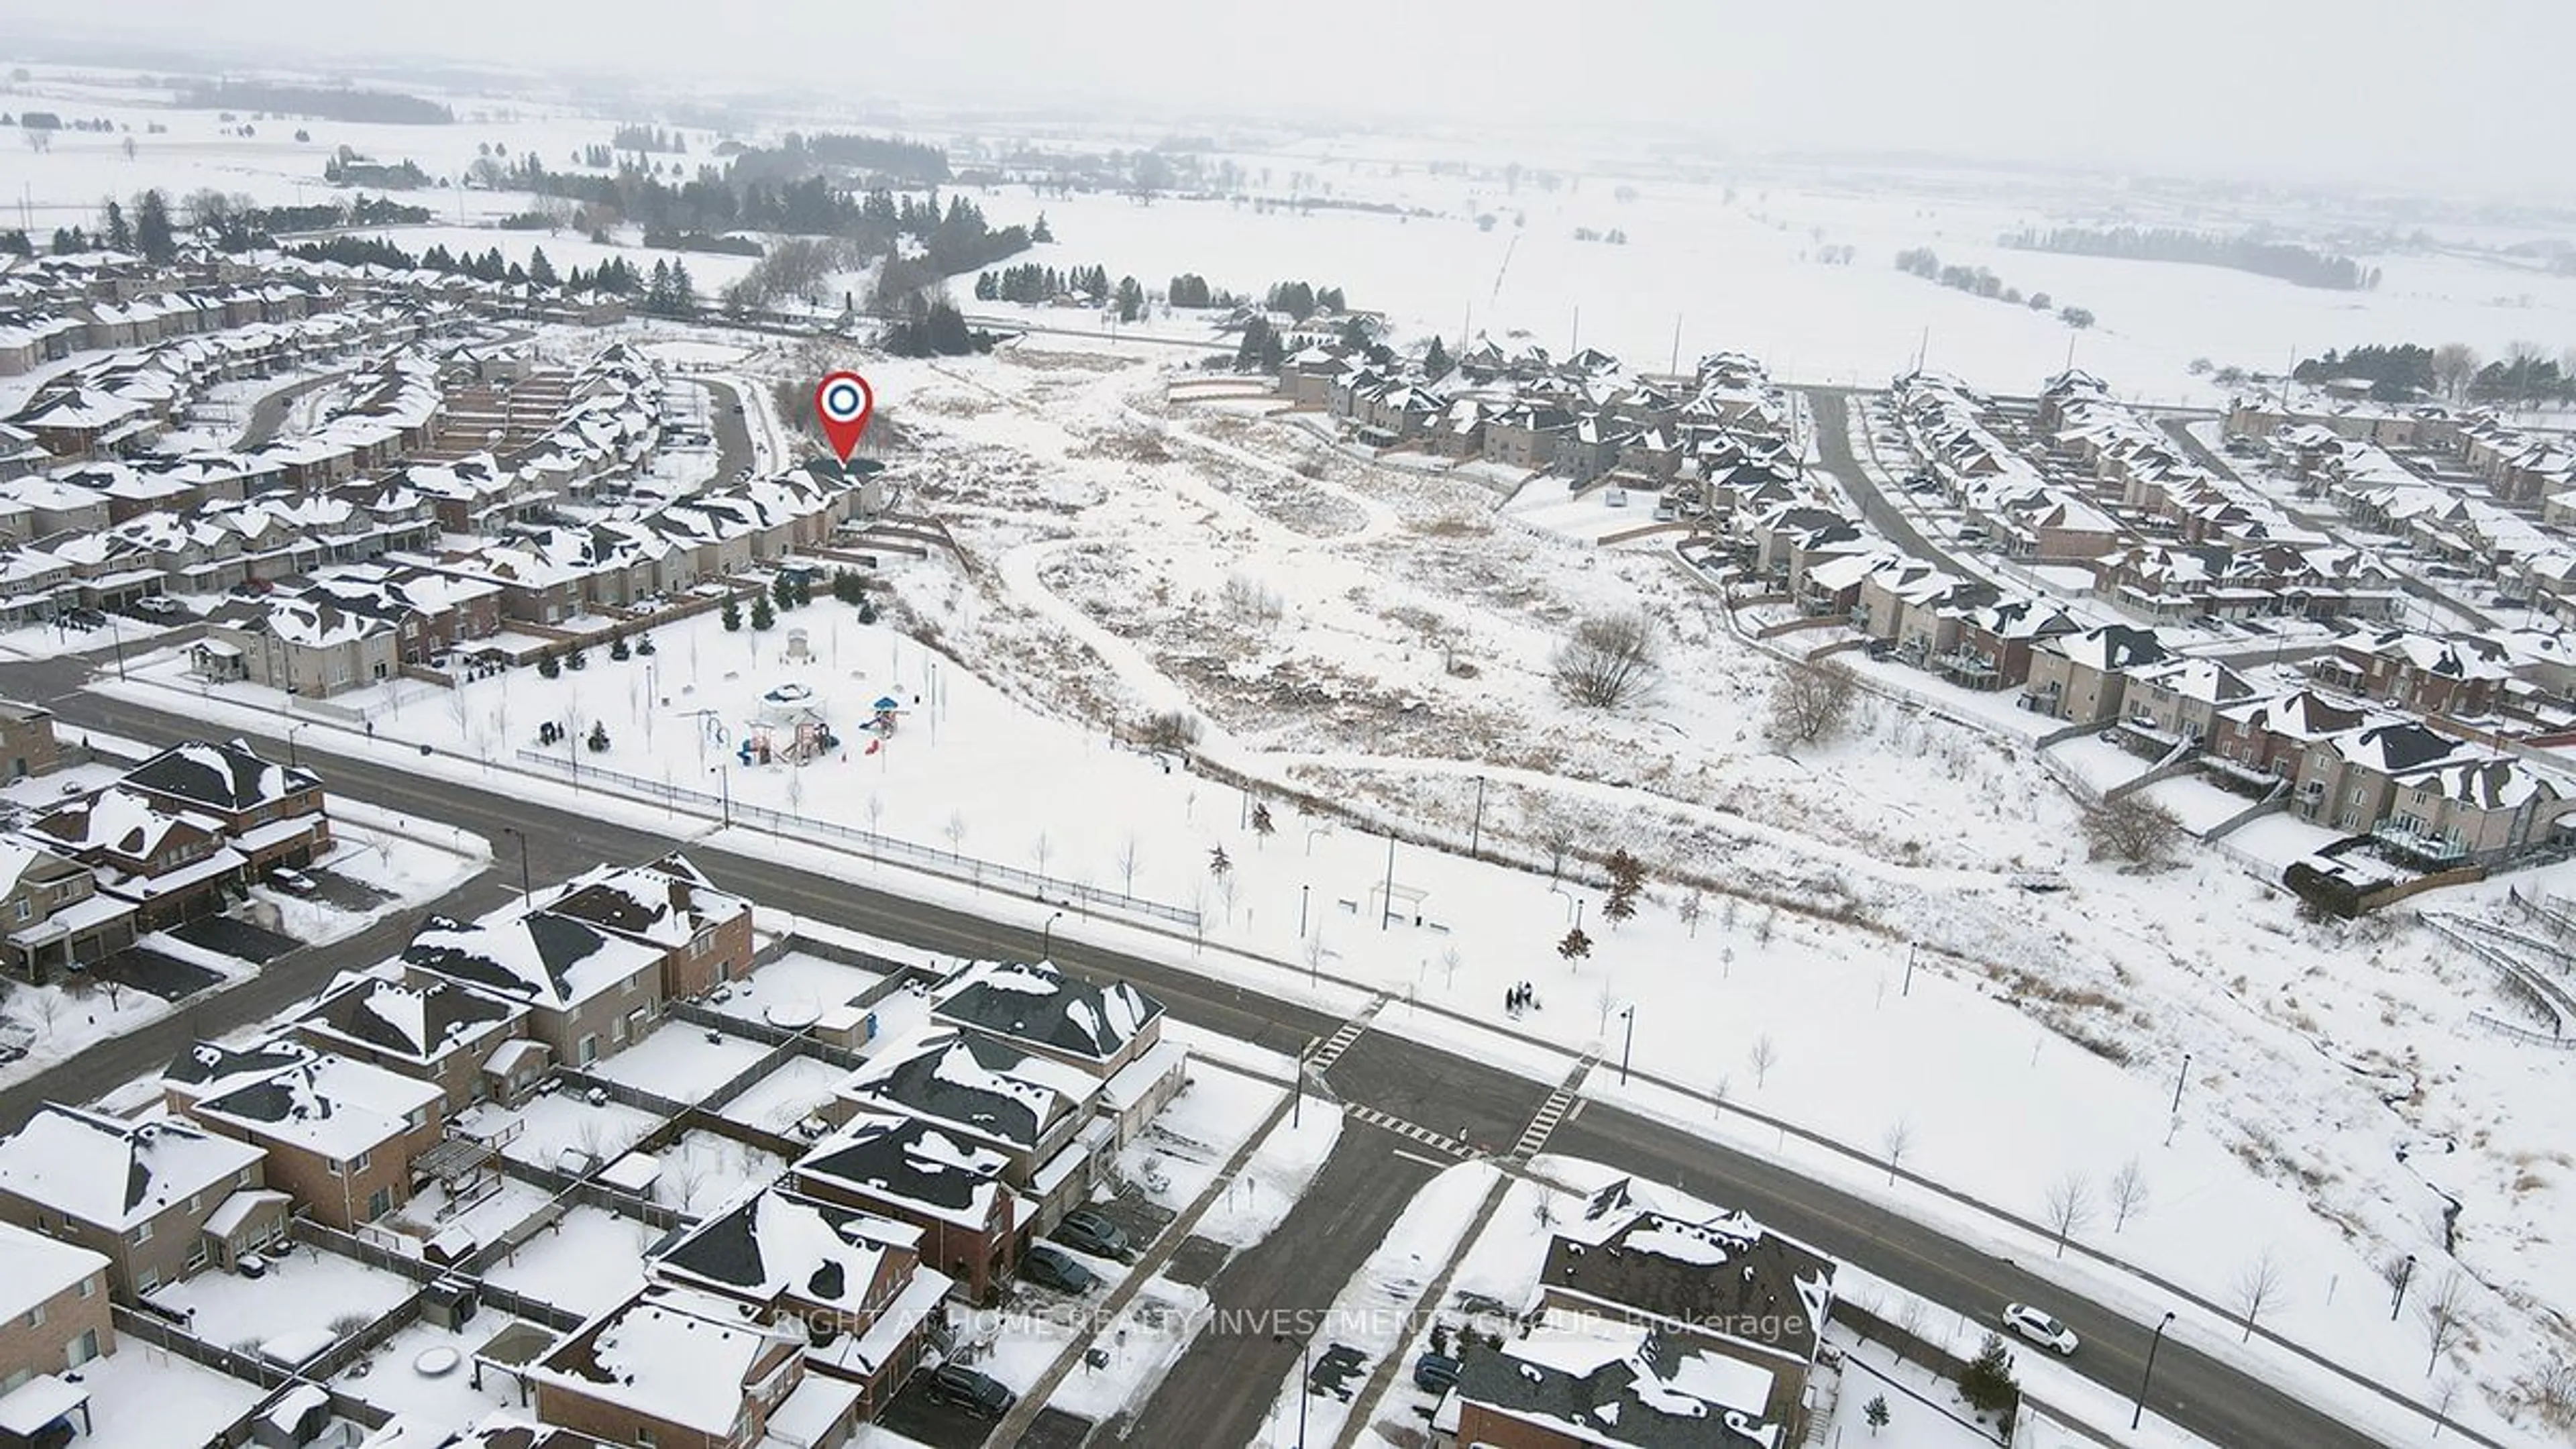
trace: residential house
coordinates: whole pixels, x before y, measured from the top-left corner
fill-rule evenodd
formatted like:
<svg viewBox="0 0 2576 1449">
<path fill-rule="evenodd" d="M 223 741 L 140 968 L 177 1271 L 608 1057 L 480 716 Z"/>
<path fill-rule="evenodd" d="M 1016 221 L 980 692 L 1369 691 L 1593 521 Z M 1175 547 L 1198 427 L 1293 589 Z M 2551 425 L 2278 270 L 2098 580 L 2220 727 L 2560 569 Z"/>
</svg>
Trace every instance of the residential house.
<svg viewBox="0 0 2576 1449">
<path fill-rule="evenodd" d="M 617 1444 L 666 1449 L 749 1449 L 763 1440 L 771 1419 L 804 1379 L 803 1335 L 768 1325 L 760 1309 L 746 1302 L 690 1288 L 654 1284 L 568 1333 L 527 1368 L 541 1419 Z"/>
<path fill-rule="evenodd" d="M 225 1049 L 202 1043 L 174 1063 L 180 1080 L 164 1084 L 188 1097 L 184 1111 L 201 1126 L 260 1148 L 266 1156 L 269 1180 L 285 1191 L 316 1221 L 348 1233 L 410 1201 L 414 1161 L 444 1134 L 444 1097 L 439 1087 L 359 1060 L 280 1041 L 269 1054 L 287 1057 L 286 1065 L 249 1074 L 227 1073 L 200 1082 L 193 1074 L 209 1053 L 229 1057 Z"/>
<path fill-rule="evenodd" d="M 829 1443 L 881 1409 L 917 1366 L 934 1333 L 945 1334 L 949 1278 L 920 1264 L 920 1228 L 773 1186 L 707 1219 L 659 1254 L 647 1268 L 653 1281 L 737 1299 L 759 1310 L 771 1327 L 800 1326 L 809 1373 L 776 1413 L 806 1420 L 802 1443 Z"/>
<path fill-rule="evenodd" d="M 1036 1199 L 1035 1227 L 1042 1232 L 1083 1196 L 1101 1168 L 1096 1153 L 1115 1142 L 1116 1123 L 1092 1121 L 1105 1084 L 1088 1073 L 972 1031 L 943 1030 L 933 1026 L 888 1043 L 836 1090 L 836 1103 L 824 1110 L 842 1120 L 868 1109 L 918 1116 L 967 1140 L 1000 1149 L 1006 1156 L 1005 1178 Z"/>
<path fill-rule="evenodd" d="M 59 805 L 26 827 L 30 837 L 90 868 L 102 892 L 134 904 L 137 930 L 148 931 L 211 914 L 221 908 L 224 890 L 241 885 L 247 861 L 225 841 L 219 822 L 195 812 L 170 813 L 138 793 L 112 786 L 96 794 Z"/>
<path fill-rule="evenodd" d="M 1769 1231 L 1741 1213 L 1716 1213 L 1697 1203 L 1678 1213 L 1657 1208 L 1652 1191 L 1624 1178 L 1595 1191 L 1579 1219 L 1552 1235 L 1522 1334 L 1495 1350 L 1466 1352 L 1454 1402 L 1454 1443 L 1504 1446 L 1730 1444 L 1795 1444 L 1809 1432 L 1807 1393 L 1833 1298 L 1833 1263 L 1810 1247 Z"/>
<path fill-rule="evenodd" d="M 226 1266 L 285 1231 L 286 1199 L 266 1187 L 266 1158 L 260 1150 L 179 1119 L 126 1120 L 90 1110 L 49 1103 L 38 1108 L 18 1133 L 0 1141 L 0 1219 L 96 1251 L 107 1259 L 111 1291 L 124 1302 L 211 1265 Z"/>
<path fill-rule="evenodd" d="M 125 773 L 119 786 L 171 810 L 213 819 L 255 873 L 277 866 L 303 867 L 326 852 L 332 840 L 321 780 L 315 773 L 264 759 L 245 741 L 237 739 L 221 743 L 194 741 L 170 747 Z"/>
<path fill-rule="evenodd" d="M 643 1038 L 659 1019 L 662 999 L 663 953 L 648 945 L 607 933 L 592 923 L 546 910 L 491 925 L 468 925 L 433 917 L 414 937 L 400 958 L 415 985 L 433 978 L 454 981 L 526 1006 L 528 1037 L 545 1045 L 556 1061 L 582 1068 Z"/>
<path fill-rule="evenodd" d="M 2430 867 L 2493 863 L 2554 839 L 2576 800 L 2568 781 L 2507 755 L 2486 756 L 2445 762 L 2399 783 L 2388 817 L 2371 831 L 2381 844 Z"/>
<path fill-rule="evenodd" d="M 1015 1266 L 1035 1207 L 1013 1191 L 1003 1177 L 1011 1159 L 1004 1152 L 918 1118 L 863 1110 L 822 1139 L 791 1170 L 796 1189 L 810 1196 L 863 1209 L 909 1224 L 922 1234 L 918 1249 L 921 1261 L 938 1266 L 974 1302 L 991 1302 Z"/>
<path fill-rule="evenodd" d="M 0 936 L 0 969 L 32 985 L 45 985 L 66 973 L 96 963 L 135 943 L 135 906 L 131 901 L 99 893 L 92 869 L 61 855 L 14 838 L 0 842 Z"/>
<path fill-rule="evenodd" d="M 2353 834 L 2365 833 L 2389 815 L 2401 778 L 2412 777 L 2471 751 L 2465 742 L 2409 719 L 2373 724 L 2320 741 L 2309 748 L 2299 762 L 2293 807 L 2303 819 Z"/>
<path fill-rule="evenodd" d="M 982 961 L 965 964 L 933 988 L 933 1019 L 977 1032 L 1041 1057 L 1073 1067 L 1103 1082 L 1100 1106 L 1116 1120 L 1120 1145 L 1134 1137 L 1180 1088 L 1188 1055 L 1183 1047 L 1162 1043 L 1162 1004 L 1124 981 L 1101 985 L 1066 975 L 1050 963 Z"/>
<path fill-rule="evenodd" d="M 49 773 L 61 765 L 60 749 L 50 710 L 0 701 L 0 771 L 8 782 Z"/>
<path fill-rule="evenodd" d="M 2307 688 L 2285 694 L 2238 701 L 2219 710 L 2205 746 L 2208 760 L 2229 765 L 2242 780 L 2268 788 L 2270 782 L 2295 777 L 2309 748 L 2323 740 L 2358 729 L 2372 718 L 2366 708 Z"/>
<path fill-rule="evenodd" d="M 2336 640 L 2331 652 L 2310 662 L 2309 671 L 2323 683 L 2421 714 L 2468 718 L 2483 717 L 2495 712 L 2513 668 L 2501 647 L 2473 637 L 2441 638 L 2402 629 L 2350 633 Z"/>
<path fill-rule="evenodd" d="M 527 1011 L 524 1005 L 441 978 L 411 984 L 388 972 L 341 975 L 292 1024 L 298 1036 L 316 1052 L 333 1052 L 426 1082 L 440 1089 L 450 1116 L 483 1099 L 515 1097 L 514 1085 L 492 1070 L 493 1058 L 504 1048 L 519 1043 Z"/>
<path fill-rule="evenodd" d="M 2043 640 L 2034 645 L 2023 699 L 2026 707 L 2061 718 L 2084 722 L 2107 721 L 2119 713 L 2127 672 L 2165 659 L 2169 654 L 2153 630 L 2123 625 L 2104 625 Z"/>
<path fill-rule="evenodd" d="M 2219 713 L 2229 706 L 2252 699 L 2257 691 L 2244 677 L 2221 662 L 2203 658 L 2176 657 L 2131 669 L 2123 695 L 2124 727 L 2144 727 L 2156 745 L 2168 746 L 2185 739 L 2200 747 L 2217 732 Z"/>
<path fill-rule="evenodd" d="M 108 1259 L 96 1252 L 0 1221 L 0 1441 L 67 1443 L 69 1433 L 54 1437 L 53 1425 L 77 1422 L 87 1428 L 87 1389 L 62 1376 L 116 1350 L 107 1277 Z"/>
<path fill-rule="evenodd" d="M 661 952 L 661 993 L 665 1000 L 700 998 L 720 984 L 739 979 L 751 970 L 753 950 L 753 907 L 747 899 L 719 890 L 685 856 L 675 853 L 645 865 L 625 868 L 604 867 L 572 881 L 546 909 Z"/>
<path fill-rule="evenodd" d="M 1971 607 L 1960 614 L 1954 648 L 1934 662 L 1954 682 L 1979 689 L 2003 689 L 2021 685 L 2029 676 L 2035 646 L 2081 630 L 2082 626 L 2060 607 L 2033 598 L 2010 598 Z"/>
</svg>

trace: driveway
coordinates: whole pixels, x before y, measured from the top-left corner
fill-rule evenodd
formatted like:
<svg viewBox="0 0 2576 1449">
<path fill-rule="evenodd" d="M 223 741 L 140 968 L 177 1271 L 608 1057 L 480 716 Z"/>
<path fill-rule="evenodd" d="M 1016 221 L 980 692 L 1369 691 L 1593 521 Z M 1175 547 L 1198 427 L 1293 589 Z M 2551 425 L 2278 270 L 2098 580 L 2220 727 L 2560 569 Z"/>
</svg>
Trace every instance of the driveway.
<svg viewBox="0 0 2576 1449">
<path fill-rule="evenodd" d="M 304 944 L 295 938 L 226 916 L 209 916 L 172 929 L 168 934 L 177 939 L 213 952 L 258 964 L 264 964 Z"/>
</svg>

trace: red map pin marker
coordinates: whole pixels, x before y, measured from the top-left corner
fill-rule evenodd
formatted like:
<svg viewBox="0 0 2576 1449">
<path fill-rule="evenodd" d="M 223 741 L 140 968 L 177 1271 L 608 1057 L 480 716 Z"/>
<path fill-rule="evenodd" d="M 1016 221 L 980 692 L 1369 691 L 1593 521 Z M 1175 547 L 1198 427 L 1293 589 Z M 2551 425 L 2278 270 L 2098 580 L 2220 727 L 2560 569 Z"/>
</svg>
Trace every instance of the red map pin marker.
<svg viewBox="0 0 2576 1449">
<path fill-rule="evenodd" d="M 817 415 L 828 442 L 841 462 L 846 465 L 861 439 L 873 412 L 873 392 L 866 380 L 855 372 L 837 371 L 823 377 L 816 387 L 815 400 Z"/>
</svg>

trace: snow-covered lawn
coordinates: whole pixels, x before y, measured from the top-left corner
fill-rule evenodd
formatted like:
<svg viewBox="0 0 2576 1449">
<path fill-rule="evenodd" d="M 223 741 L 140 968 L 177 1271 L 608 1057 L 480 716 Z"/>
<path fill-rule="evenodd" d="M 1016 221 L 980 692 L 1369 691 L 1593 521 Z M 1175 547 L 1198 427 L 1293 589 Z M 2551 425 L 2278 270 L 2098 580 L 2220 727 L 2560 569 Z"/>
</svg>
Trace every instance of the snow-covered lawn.
<svg viewBox="0 0 2576 1449">
<path fill-rule="evenodd" d="M 551 1169 L 559 1169 L 565 1149 L 576 1149 L 604 1163 L 627 1149 L 660 1124 L 652 1114 L 611 1100 L 594 1106 L 576 1093 L 564 1092 L 540 1095 L 519 1109 L 505 1110 L 486 1105 L 459 1118 L 479 1134 L 488 1134 L 515 1120 L 524 1129 L 501 1150 L 511 1159 Z"/>
<path fill-rule="evenodd" d="M 748 1187 L 770 1183 L 785 1171 L 787 1163 L 775 1154 L 702 1130 L 693 1130 L 659 1153 L 662 1170 L 651 1195 L 659 1203 L 696 1216 L 707 1216 Z"/>
<path fill-rule="evenodd" d="M 267 1396 L 264 1390 L 138 1341 L 82 1366 L 79 1372 L 90 1397 L 90 1432 L 76 1441 L 83 1449 L 170 1449 L 171 1445 L 205 1443 Z"/>
<path fill-rule="evenodd" d="M 333 1381 L 333 1387 L 394 1413 L 407 1431 L 435 1445 L 499 1407 L 513 1407 L 518 1390 L 504 1375 L 486 1376 L 484 1390 L 473 1384 L 472 1355 L 518 1321 L 485 1308 L 463 1330 L 451 1331 L 425 1321 L 416 1321 Z M 438 1375 L 423 1374 L 414 1366 L 421 1356 L 441 1348 L 453 1350 L 462 1361 L 454 1368 Z"/>
<path fill-rule="evenodd" d="M 680 1103 L 695 1103 L 754 1065 L 769 1049 L 758 1042 L 674 1021 L 666 1022 L 641 1041 L 592 1065 L 591 1072 Z"/>
<path fill-rule="evenodd" d="M 1209 1064 L 1192 1062 L 1186 1087 L 1118 1155 L 1119 1175 L 1142 1188 L 1153 1201 L 1177 1211 L 1197 1199 L 1249 1135 L 1285 1096 L 1283 1086 Z M 1316 1162 L 1329 1153 L 1332 1135 L 1319 1125 L 1299 1139 L 1310 1146 L 1315 1135 L 1324 1137 Z M 1300 1113 L 1306 1123 L 1339 1117 L 1338 1113 L 1312 1100 L 1314 1111 Z M 1210 1220 L 1224 1216 L 1223 1202 L 1211 1208 Z M 1292 1194 L 1282 1196 L 1278 1210 L 1283 1213 Z"/>
<path fill-rule="evenodd" d="M 817 1060 L 793 1056 L 721 1110 L 721 1116 L 767 1131 L 785 1134 L 833 1097 L 835 1087 L 850 1074 Z"/>
<path fill-rule="evenodd" d="M 485 1275 L 493 1283 L 586 1316 L 622 1301 L 643 1284 L 642 1255 L 663 1234 L 646 1224 L 593 1207 L 580 1206 L 566 1212 L 556 1226 L 540 1232 L 519 1246 Z"/>
<path fill-rule="evenodd" d="M 322 1333 L 317 1348 L 342 1335 L 333 1325 L 347 1319 L 373 1320 L 410 1296 L 415 1287 L 409 1280 L 350 1258 L 300 1245 L 282 1256 L 271 1257 L 269 1270 L 257 1280 L 222 1271 L 209 1271 L 154 1291 L 153 1302 L 190 1319 L 193 1333 L 206 1341 L 226 1346 L 258 1345 Z"/>
<path fill-rule="evenodd" d="M 773 1012 L 801 1021 L 831 1007 L 850 1003 L 883 978 L 875 972 L 792 950 L 759 967 L 747 977 L 731 984 L 730 994 L 712 1007 L 722 1013 L 755 1021 L 768 1020 Z"/>
<path fill-rule="evenodd" d="M 392 1217 L 380 1224 L 391 1232 L 394 1247 L 420 1257 L 428 1241 L 442 1232 L 459 1228 L 478 1243 L 494 1243 L 545 1208 L 553 1199 L 544 1189 L 518 1179 L 505 1178 L 497 1189 L 460 1212 L 448 1212 L 445 1187 L 433 1181 Z"/>
</svg>

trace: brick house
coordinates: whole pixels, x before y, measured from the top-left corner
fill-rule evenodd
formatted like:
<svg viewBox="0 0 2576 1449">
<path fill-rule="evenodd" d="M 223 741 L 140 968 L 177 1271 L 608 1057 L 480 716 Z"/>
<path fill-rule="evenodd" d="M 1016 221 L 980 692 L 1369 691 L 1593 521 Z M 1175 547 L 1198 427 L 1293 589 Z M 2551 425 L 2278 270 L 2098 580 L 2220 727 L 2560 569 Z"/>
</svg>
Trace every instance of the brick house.
<svg viewBox="0 0 2576 1449">
<path fill-rule="evenodd" d="M 2473 638 L 2440 638 L 2404 630 L 2385 630 L 2347 635 L 2336 642 L 2331 652 L 2310 662 L 2310 673 L 2322 683 L 2423 714 L 2475 718 L 2495 711 L 2512 670 L 2499 647 Z"/>
<path fill-rule="evenodd" d="M 2411 719 L 2370 724 L 2316 743 L 2300 758 L 2292 808 L 2302 819 L 2354 834 L 2365 833 L 2388 815 L 2400 780 L 2463 756 L 2470 748 L 2461 740 L 2434 731 Z"/>
<path fill-rule="evenodd" d="M 101 892 L 133 904 L 137 930 L 150 931 L 213 913 L 221 908 L 224 889 L 240 885 L 248 862 L 226 842 L 219 822 L 198 813 L 168 813 L 145 797 L 117 786 L 60 806 L 27 826 L 30 837 L 91 869 Z"/>
<path fill-rule="evenodd" d="M 306 866 L 328 849 L 332 839 L 320 776 L 265 759 L 241 739 L 223 743 L 190 742 L 168 748 L 129 771 L 120 786 L 173 811 L 191 812 L 214 820 L 256 873 L 275 866 Z"/>
<path fill-rule="evenodd" d="M 804 1378 L 804 1356 L 797 1339 L 768 1327 L 757 1307 L 693 1288 L 653 1285 L 568 1333 L 524 1372 L 534 1388 L 540 1418 L 619 1445 L 648 1445 L 655 1449 L 745 1449 L 762 1441 L 770 1419 Z"/>
<path fill-rule="evenodd" d="M 108 1261 L 102 1254 L 0 1222 L 0 1434 L 9 1434 L 22 1423 L 37 1432 L 66 1415 L 87 1422 L 76 1406 L 86 1402 L 86 1393 L 55 1377 L 116 1351 L 107 1280 Z"/>
<path fill-rule="evenodd" d="M 720 890 L 683 856 L 676 853 L 649 864 L 628 868 L 605 868 L 575 879 L 546 909 L 550 913 L 585 922 L 618 937 L 653 948 L 660 953 L 661 990 L 664 999 L 695 999 L 719 984 L 739 979 L 751 971 L 753 948 L 753 907 L 747 899 Z"/>
<path fill-rule="evenodd" d="M 543 910 L 493 925 L 466 925 L 436 917 L 425 923 L 399 958 L 414 985 L 444 978 L 527 1007 L 527 1036 L 547 1046 L 556 1060 L 579 1068 L 625 1048 L 649 1032 L 661 1015 L 663 953 L 653 947 L 607 933 L 589 922 Z"/>
<path fill-rule="evenodd" d="M 2221 710 L 2255 697 L 2256 689 L 2242 676 L 2219 661 L 2197 658 L 2172 658 L 2131 670 L 2123 694 L 2124 719 L 2154 731 L 2162 744 L 2168 736 L 2206 743 L 2215 733 Z"/>
<path fill-rule="evenodd" d="M 74 968 L 92 964 L 134 943 L 134 903 L 98 893 L 94 873 L 85 865 L 22 841 L 0 841 L 0 930 L 0 971 L 40 986 Z"/>
<path fill-rule="evenodd" d="M 966 964 L 933 989 L 933 1020 L 972 1031 L 1049 1061 L 1072 1067 L 1103 1083 L 1096 1106 L 1115 1123 L 1115 1143 L 1126 1144 L 1179 1090 L 1188 1056 L 1182 1047 L 1162 1042 L 1162 1004 L 1124 981 L 1101 985 L 1066 975 L 1049 963 L 984 961 Z"/>
<path fill-rule="evenodd" d="M 1710 1443 L 1708 1425 L 1721 1422 L 1747 1443 L 1800 1443 L 1808 1433 L 1806 1395 L 1833 1297 L 1833 1262 L 1809 1247 L 1771 1232 L 1741 1213 L 1719 1213 L 1695 1203 L 1685 1212 L 1662 1212 L 1633 1180 L 1621 1179 L 1596 1190 L 1580 1218 L 1552 1235 L 1528 1312 L 1529 1330 L 1500 1348 L 1465 1353 L 1456 1393 L 1441 1413 L 1456 1413 L 1453 1442 L 1527 1449 L 1531 1446 Z"/>
<path fill-rule="evenodd" d="M 818 1142 L 791 1170 L 796 1189 L 812 1197 L 870 1211 L 912 1226 L 922 1234 L 917 1251 L 922 1261 L 936 1265 L 975 1302 L 990 1301 L 1011 1273 L 1023 1243 L 1022 1200 L 1003 1179 L 1009 1158 L 998 1149 L 969 1141 L 919 1118 L 864 1111 Z"/>
<path fill-rule="evenodd" d="M 50 710 L 0 701 L 0 775 L 11 781 L 49 773 L 60 766 L 60 750 Z"/>
<path fill-rule="evenodd" d="M 47 1103 L 0 1146 L 0 1219 L 95 1251 L 107 1258 L 110 1291 L 128 1301 L 164 1283 L 180 1281 L 209 1265 L 226 1265 L 284 1231 L 285 1199 L 266 1189 L 264 1153 L 180 1119 L 128 1121 L 79 1108 Z"/>
<path fill-rule="evenodd" d="M 781 1406 L 780 1415 L 820 1421 L 805 1425 L 805 1442 L 829 1442 L 881 1408 L 919 1364 L 927 1342 L 946 1328 L 944 1302 L 952 1285 L 946 1275 L 920 1267 L 921 1229 L 870 1213 L 773 1187 L 698 1225 L 654 1260 L 648 1270 L 653 1280 L 738 1299 L 758 1309 L 770 1325 L 802 1324 L 808 1377 Z"/>
<path fill-rule="evenodd" d="M 487 1068 L 498 1050 L 521 1037 L 526 1007 L 443 979 L 409 984 L 394 976 L 372 973 L 345 975 L 331 985 L 292 1024 L 297 1035 L 315 1051 L 334 1052 L 437 1086 L 451 1115 L 495 1093 Z"/>
<path fill-rule="evenodd" d="M 2327 738 L 2361 728 L 2372 716 L 2360 705 L 2336 700 L 2308 688 L 2281 695 L 2238 701 L 2219 710 L 2207 743 L 2208 754 L 2252 775 L 2285 778 L 2295 775 L 2309 747 Z"/>
<path fill-rule="evenodd" d="M 933 1025 L 887 1043 L 836 1090 L 836 1101 L 823 1110 L 840 1121 L 864 1111 L 891 1111 L 922 1118 L 966 1140 L 997 1148 L 1007 1157 L 1005 1178 L 1024 1191 L 1061 1181 L 1068 1166 L 1087 1156 L 1087 1144 L 1077 1141 L 1102 1090 L 1102 1083 L 1087 1073 L 971 1031 L 941 1030 Z M 1042 1222 L 1053 1221 L 1042 1200 Z"/>
<path fill-rule="evenodd" d="M 266 1154 L 268 1178 L 317 1221 L 348 1233 L 410 1201 L 414 1159 L 441 1140 L 446 1119 L 440 1088 L 367 1063 L 281 1041 L 264 1054 L 288 1058 L 288 1065 L 270 1070 L 224 1074 L 207 1083 L 213 1090 L 190 1094 L 184 1111 L 206 1129 L 254 1145 Z M 212 1047 L 202 1046 L 180 1060 L 191 1063 Z"/>
</svg>

